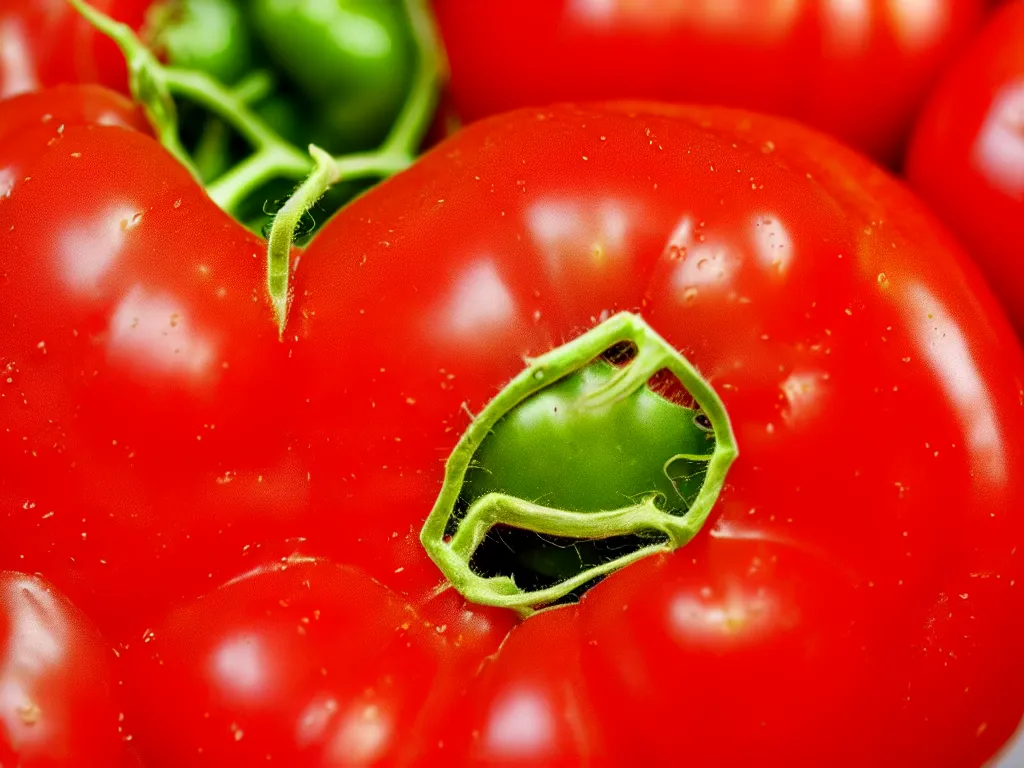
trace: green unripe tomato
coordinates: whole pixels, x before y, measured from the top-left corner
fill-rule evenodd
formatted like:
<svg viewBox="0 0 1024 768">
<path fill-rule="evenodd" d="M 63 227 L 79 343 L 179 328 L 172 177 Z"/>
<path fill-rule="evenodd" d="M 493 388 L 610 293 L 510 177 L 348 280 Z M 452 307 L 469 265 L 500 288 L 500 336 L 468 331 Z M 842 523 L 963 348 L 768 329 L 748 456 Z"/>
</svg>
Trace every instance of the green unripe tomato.
<svg viewBox="0 0 1024 768">
<path fill-rule="evenodd" d="M 173 0 L 155 7 L 150 18 L 151 47 L 174 66 L 203 71 L 225 84 L 234 83 L 250 70 L 253 58 L 251 37 L 241 8 L 234 0 Z"/>
<path fill-rule="evenodd" d="M 551 507 L 578 512 L 596 512 L 627 507 L 655 496 L 659 507 L 672 514 L 684 515 L 704 482 L 707 464 L 686 457 L 710 455 L 716 443 L 704 416 L 699 411 L 676 404 L 644 385 L 623 399 L 594 401 L 592 395 L 610 382 L 618 371 L 601 359 L 528 398 L 499 421 L 478 448 L 465 477 L 460 496 L 465 506 L 493 491 Z M 491 550 L 490 557 L 508 561 L 506 566 L 517 570 L 520 586 L 529 586 L 530 576 L 508 564 L 516 563 L 542 578 L 563 580 L 611 558 L 625 542 L 555 542 L 511 529 L 503 533 L 503 546 Z"/>
<path fill-rule="evenodd" d="M 312 103 L 312 140 L 332 152 L 371 148 L 380 143 L 397 116 L 410 88 L 415 48 L 400 0 L 252 0 L 250 21 L 261 42 L 280 70 L 290 78 L 294 87 Z"/>
<path fill-rule="evenodd" d="M 594 404 L 587 395 L 607 384 L 617 372 L 612 365 L 600 360 L 532 396 L 503 417 L 477 450 L 460 494 L 467 503 L 493 491 L 556 508 L 584 512 L 611 510 L 636 504 L 655 494 L 664 510 L 683 515 L 703 484 L 706 464 L 682 456 L 711 454 L 715 436 L 704 427 L 701 413 L 669 401 L 645 386 L 624 399 Z"/>
</svg>

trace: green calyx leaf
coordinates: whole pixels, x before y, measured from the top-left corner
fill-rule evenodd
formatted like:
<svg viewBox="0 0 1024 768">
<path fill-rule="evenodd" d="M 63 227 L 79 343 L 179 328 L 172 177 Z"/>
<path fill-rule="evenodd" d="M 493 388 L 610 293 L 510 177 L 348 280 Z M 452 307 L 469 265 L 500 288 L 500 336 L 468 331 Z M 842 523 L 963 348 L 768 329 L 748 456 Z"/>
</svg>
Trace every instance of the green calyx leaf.
<svg viewBox="0 0 1024 768">
<path fill-rule="evenodd" d="M 737 450 L 728 415 L 719 397 L 691 364 L 636 315 L 622 312 L 573 341 L 537 359 L 505 387 L 467 429 L 447 462 L 444 486 L 421 532 L 421 543 L 452 584 L 473 602 L 514 609 L 525 614 L 565 598 L 594 580 L 649 555 L 681 548 L 700 531 L 718 496 Z M 504 553 L 511 548 L 518 563 L 542 575 L 539 588 L 529 590 L 514 573 L 488 573 L 475 558 L 496 526 L 505 530 Z M 600 358 L 603 353 L 628 341 L 635 353 L 619 368 Z M 676 397 L 657 393 L 656 380 L 676 382 Z M 536 545 L 552 536 L 560 542 L 553 547 Z"/>
</svg>

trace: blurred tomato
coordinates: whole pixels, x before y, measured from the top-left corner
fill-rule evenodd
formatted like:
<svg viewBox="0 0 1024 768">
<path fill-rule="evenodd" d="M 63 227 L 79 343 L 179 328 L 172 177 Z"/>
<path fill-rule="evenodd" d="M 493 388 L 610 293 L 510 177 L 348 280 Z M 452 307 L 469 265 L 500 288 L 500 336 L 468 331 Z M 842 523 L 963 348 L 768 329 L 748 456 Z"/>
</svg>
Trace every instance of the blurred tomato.
<svg viewBox="0 0 1024 768">
<path fill-rule="evenodd" d="M 940 67 L 970 34 L 984 12 L 985 0 L 929 0 L 925 2 L 794 0 L 522 0 L 434 0 L 451 67 L 451 95 L 457 112 L 466 121 L 520 106 L 539 106 L 555 101 L 633 98 L 723 104 L 791 116 L 824 130 L 881 160 L 895 161 L 918 108 Z"/>
<path fill-rule="evenodd" d="M 114 43 L 98 32 L 65 0 L 6 0 L 0 7 L 0 98 L 64 83 L 100 83 L 125 91 L 127 81 L 124 60 Z M 146 10 L 153 0 L 90 0 L 90 4 L 101 11 L 136 28 L 142 24 Z"/>
<path fill-rule="evenodd" d="M 115 695 L 114 654 L 83 614 L 41 578 L 3 570 L 0 574 L 0 764 L 6 768 L 107 767 L 129 765 L 132 758 L 119 732 L 120 714 Z"/>
<path fill-rule="evenodd" d="M 907 174 L 912 184 L 962 239 L 987 274 L 996 292 L 1000 295 L 1019 332 L 1024 332 L 1024 137 L 1024 0 L 1015 0 L 995 13 L 967 53 L 937 88 L 914 133 L 908 158 Z"/>
</svg>

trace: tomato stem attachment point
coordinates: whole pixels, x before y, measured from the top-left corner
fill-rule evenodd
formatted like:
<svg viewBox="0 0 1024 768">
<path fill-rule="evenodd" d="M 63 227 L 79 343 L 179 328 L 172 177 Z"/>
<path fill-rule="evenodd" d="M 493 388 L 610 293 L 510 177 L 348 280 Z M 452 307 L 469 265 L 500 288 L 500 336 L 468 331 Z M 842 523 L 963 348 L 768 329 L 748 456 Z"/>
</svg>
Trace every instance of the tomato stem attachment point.
<svg viewBox="0 0 1024 768">
<path fill-rule="evenodd" d="M 535 359 L 498 394 L 470 424 L 447 460 L 443 487 L 421 531 L 420 542 L 450 582 L 465 598 L 478 603 L 512 609 L 524 615 L 558 601 L 599 578 L 657 552 L 670 552 L 685 545 L 702 529 L 721 491 L 728 470 L 739 452 L 724 403 L 695 367 L 636 314 L 621 312 L 574 340 Z M 605 352 L 621 342 L 632 342 L 637 354 L 596 389 L 587 390 L 573 406 L 586 409 L 603 408 L 626 399 L 646 387 L 657 373 L 667 370 L 679 380 L 711 427 L 708 436 L 714 449 L 696 453 L 679 450 L 664 466 L 678 459 L 705 466 L 704 482 L 683 513 L 664 508 L 653 491 L 621 508 L 594 510 L 560 509 L 495 491 L 473 499 L 461 498 L 469 470 L 482 444 L 496 436 L 498 423 L 527 400 L 590 365 Z M 526 592 L 508 575 L 483 576 L 470 565 L 474 555 L 494 526 L 505 526 L 544 536 L 562 537 L 579 541 L 599 541 L 613 537 L 649 535 L 637 548 L 575 573 L 550 586 Z"/>
</svg>

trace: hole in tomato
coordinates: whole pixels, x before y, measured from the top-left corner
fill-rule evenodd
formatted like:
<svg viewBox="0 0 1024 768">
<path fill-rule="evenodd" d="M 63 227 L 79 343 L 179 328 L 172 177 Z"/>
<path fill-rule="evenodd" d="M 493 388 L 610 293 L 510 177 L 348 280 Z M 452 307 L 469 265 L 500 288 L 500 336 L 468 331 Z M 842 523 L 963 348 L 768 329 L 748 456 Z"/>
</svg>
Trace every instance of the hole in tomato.
<svg viewBox="0 0 1024 768">
<path fill-rule="evenodd" d="M 541 590 L 562 582 L 592 568 L 597 567 L 648 546 L 665 543 L 668 539 L 662 532 L 652 530 L 623 536 L 615 536 L 597 540 L 584 540 L 551 536 L 504 525 L 497 525 L 491 528 L 482 544 L 478 547 L 470 561 L 470 568 L 482 577 L 510 576 L 520 588 L 529 592 Z M 562 604 L 576 601 L 588 590 L 601 581 L 603 577 L 597 577 L 578 587 L 553 604 Z"/>
<path fill-rule="evenodd" d="M 697 407 L 692 396 L 675 374 L 667 369 L 661 369 L 648 379 L 648 388 L 660 397 L 681 407 L 695 410 Z"/>
<path fill-rule="evenodd" d="M 607 349 L 601 356 L 603 360 L 618 368 L 624 367 L 634 360 L 638 353 L 638 349 L 636 345 L 633 341 L 626 340 L 617 343 Z"/>
</svg>

